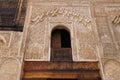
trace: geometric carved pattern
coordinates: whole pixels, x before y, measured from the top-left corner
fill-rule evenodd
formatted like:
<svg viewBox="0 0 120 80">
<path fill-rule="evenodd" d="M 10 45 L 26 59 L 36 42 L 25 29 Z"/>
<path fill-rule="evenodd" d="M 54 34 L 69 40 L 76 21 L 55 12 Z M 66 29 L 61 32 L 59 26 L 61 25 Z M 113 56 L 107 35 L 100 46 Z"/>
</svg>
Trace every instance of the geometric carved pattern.
<svg viewBox="0 0 120 80">
<path fill-rule="evenodd" d="M 0 34 L 0 56 L 3 57 L 11 57 L 9 56 L 13 57 L 12 56 L 16 57 L 18 54 L 19 49 L 21 44 L 21 34 L 22 36 L 21 32 L 11 32 L 3 31 L 5 32 L 1 31 Z"/>
<path fill-rule="evenodd" d="M 40 23 L 42 24 L 37 24 L 33 26 L 29 27 L 29 34 L 28 32 L 29 36 L 28 35 L 29 38 L 29 43 L 31 44 L 36 43 L 40 44 L 44 44 L 44 40 L 45 28 L 45 24 L 44 24 Z"/>
<path fill-rule="evenodd" d="M 83 33 L 79 31 L 77 34 L 78 34 L 77 37 L 80 43 L 96 43 L 97 40 L 95 39 L 94 34 L 96 34 L 91 32 L 89 33 Z"/>
<path fill-rule="evenodd" d="M 107 62 L 104 67 L 105 72 L 105 76 L 106 80 L 120 80 L 120 63 L 116 61 L 112 60 L 111 60 Z"/>
<path fill-rule="evenodd" d="M 18 74 L 20 67 L 19 69 L 19 65 L 17 61 L 12 59 L 9 59 L 5 61 L 4 62 L 2 65 L 1 67 L 0 65 L 0 80 L 17 80 Z"/>
<path fill-rule="evenodd" d="M 10 56 L 15 56 L 13 57 L 18 56 L 21 43 L 21 40 L 22 36 L 21 32 L 13 32 L 12 38 L 11 38 L 10 51 Z"/>
<path fill-rule="evenodd" d="M 33 26 L 30 26 L 29 29 L 27 39 L 28 41 L 26 43 L 27 47 L 26 45 L 25 55 L 25 59 L 37 59 L 41 60 L 43 58 L 44 50 L 44 46 L 45 42 L 44 44 L 45 39 L 44 41 L 45 35 L 45 23 L 43 22 L 42 21 L 40 25 L 39 23 Z"/>
<path fill-rule="evenodd" d="M 97 35 L 95 32 L 95 28 L 94 27 L 96 26 L 89 25 L 86 27 L 80 24 L 78 24 L 78 26 L 76 28 L 77 39 L 78 51 L 79 55 L 78 53 L 79 57 L 79 60 L 96 60 L 97 58 L 97 47 L 96 49 L 98 42 L 98 38 L 96 37 Z"/>
<path fill-rule="evenodd" d="M 112 58 L 117 56 L 117 49 L 116 49 L 114 44 L 110 43 L 104 43 L 103 46 L 104 57 L 108 57 L 106 58 L 111 57 Z"/>
<path fill-rule="evenodd" d="M 46 24 L 50 21 L 56 22 L 60 22 L 59 24 L 61 24 L 61 22 L 65 22 L 63 25 L 68 21 L 69 22 L 76 23 L 72 26 L 76 27 L 75 31 L 77 35 L 77 40 L 78 38 L 79 42 L 84 44 L 84 42 L 87 43 L 96 43 L 97 41 L 95 35 L 94 29 L 95 25 L 94 21 L 91 18 L 91 16 L 90 7 L 75 7 L 74 9 L 71 7 L 65 7 L 61 6 L 57 7 L 39 6 L 34 6 L 31 8 L 32 10 L 31 18 L 30 23 L 28 29 L 27 45 L 25 55 L 26 56 L 25 59 L 43 59 L 45 50 L 46 44 L 51 41 L 48 41 L 51 39 L 45 40 L 45 39 L 46 35 L 47 37 L 46 39 L 52 37 L 47 35 L 50 35 L 47 30 L 50 29 L 48 30 L 53 29 L 51 28 L 56 26 L 49 27 L 50 24 Z M 83 59 L 90 59 L 95 60 L 96 58 L 96 48 L 92 45 L 89 46 L 91 47 L 81 47 L 83 48 L 79 49 L 80 51 L 79 56 L 83 57 Z M 74 31 L 72 27 L 69 32 Z M 78 42 L 72 41 L 75 43 L 72 46 L 76 44 Z M 87 52 L 84 50 L 88 49 L 88 51 Z M 86 9 L 85 11 L 81 11 L 84 9 Z M 42 48 L 38 48 L 41 46 L 42 46 Z M 69 27 L 71 26 L 67 26 L 65 27 Z M 46 50 L 49 50 L 49 46 L 48 49 Z M 73 53 L 75 56 L 74 52 Z M 46 30 L 46 34 L 45 32 Z M 72 35 L 71 37 L 73 37 Z M 47 56 L 49 56 L 48 54 Z"/>
<path fill-rule="evenodd" d="M 96 56 L 97 52 L 96 49 L 96 45 L 84 44 L 78 44 L 80 45 L 79 50 L 79 54 L 80 58 L 84 59 L 82 60 L 86 59 L 91 60 L 96 60 Z"/>
<path fill-rule="evenodd" d="M 39 45 L 39 47 L 30 47 L 26 48 L 25 54 L 25 58 L 26 60 L 31 59 L 37 59 L 41 60 L 43 58 L 44 50 L 44 45 Z"/>
</svg>

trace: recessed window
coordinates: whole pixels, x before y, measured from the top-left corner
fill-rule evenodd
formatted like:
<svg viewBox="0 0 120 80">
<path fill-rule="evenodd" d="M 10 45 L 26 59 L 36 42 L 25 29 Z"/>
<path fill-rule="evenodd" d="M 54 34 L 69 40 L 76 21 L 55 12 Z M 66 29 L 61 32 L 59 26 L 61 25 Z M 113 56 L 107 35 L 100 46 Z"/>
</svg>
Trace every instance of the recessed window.
<svg viewBox="0 0 120 80">
<path fill-rule="evenodd" d="M 67 30 L 63 29 L 56 29 L 52 31 L 51 38 L 51 61 L 72 61 L 72 54 L 71 43 L 70 34 Z"/>
</svg>

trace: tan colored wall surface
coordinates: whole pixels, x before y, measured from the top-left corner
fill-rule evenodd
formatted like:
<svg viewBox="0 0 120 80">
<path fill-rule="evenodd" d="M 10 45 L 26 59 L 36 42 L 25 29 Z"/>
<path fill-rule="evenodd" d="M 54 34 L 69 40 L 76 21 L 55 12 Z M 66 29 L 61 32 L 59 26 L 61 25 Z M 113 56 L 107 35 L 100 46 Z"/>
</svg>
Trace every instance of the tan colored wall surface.
<svg viewBox="0 0 120 80">
<path fill-rule="evenodd" d="M 18 78 L 20 74 L 19 75 L 20 71 L 20 68 L 22 63 L 21 60 L 20 52 L 19 52 L 21 44 L 22 38 L 22 32 L 6 31 L 0 31 L 0 80 L 18 80 Z"/>
<path fill-rule="evenodd" d="M 73 61 L 99 61 L 101 72 L 100 71 L 103 80 L 119 80 L 120 78 L 119 76 L 120 72 L 120 37 L 119 39 L 120 33 L 120 0 L 28 0 L 27 8 L 27 12 L 25 24 L 23 34 L 22 32 L 4 31 L 6 32 L 0 31 L 0 80 L 20 80 L 20 75 L 22 62 L 23 58 L 26 61 L 49 61 L 50 59 L 50 46 L 51 32 L 56 26 L 61 25 L 65 26 L 66 28 L 70 30 L 72 46 Z M 13 69 L 13 71 L 10 70 Z M 7 66 L 9 65 L 10 67 Z"/>
</svg>

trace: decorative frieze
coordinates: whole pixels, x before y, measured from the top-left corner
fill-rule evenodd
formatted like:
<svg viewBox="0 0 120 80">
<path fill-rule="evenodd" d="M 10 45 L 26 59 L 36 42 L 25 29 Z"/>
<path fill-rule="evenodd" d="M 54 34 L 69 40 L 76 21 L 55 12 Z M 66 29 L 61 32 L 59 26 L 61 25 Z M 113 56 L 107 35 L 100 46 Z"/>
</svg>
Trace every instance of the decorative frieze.
<svg viewBox="0 0 120 80">
<path fill-rule="evenodd" d="M 32 25 L 33 24 L 36 24 L 40 22 L 43 22 L 46 18 L 51 17 L 55 17 L 60 15 L 66 17 L 71 20 L 75 21 L 79 23 L 81 23 L 85 26 L 86 26 L 91 23 L 91 20 L 90 19 L 85 17 L 85 16 L 80 15 L 80 13 L 77 13 L 66 8 L 54 8 L 56 9 L 52 9 L 44 12 L 38 15 L 34 18 L 31 20 Z"/>
</svg>

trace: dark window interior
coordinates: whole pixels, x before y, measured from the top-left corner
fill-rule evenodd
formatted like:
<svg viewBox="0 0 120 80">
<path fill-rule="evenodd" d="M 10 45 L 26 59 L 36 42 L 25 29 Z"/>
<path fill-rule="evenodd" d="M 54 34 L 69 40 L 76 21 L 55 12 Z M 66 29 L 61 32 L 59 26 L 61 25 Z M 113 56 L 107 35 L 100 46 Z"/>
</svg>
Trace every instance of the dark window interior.
<svg viewBox="0 0 120 80">
<path fill-rule="evenodd" d="M 69 32 L 63 29 L 61 29 L 61 47 L 64 48 L 71 48 L 71 45 L 70 36 Z"/>
<path fill-rule="evenodd" d="M 51 61 L 72 61 L 72 53 L 71 44 L 70 35 L 68 31 L 64 29 L 56 29 L 52 32 L 51 41 Z"/>
<path fill-rule="evenodd" d="M 52 43 L 53 43 L 52 45 L 51 43 L 52 47 L 66 48 L 71 48 L 71 44 L 70 35 L 68 31 L 64 29 L 57 29 L 53 31 L 52 34 L 52 41 L 53 39 Z"/>
</svg>

